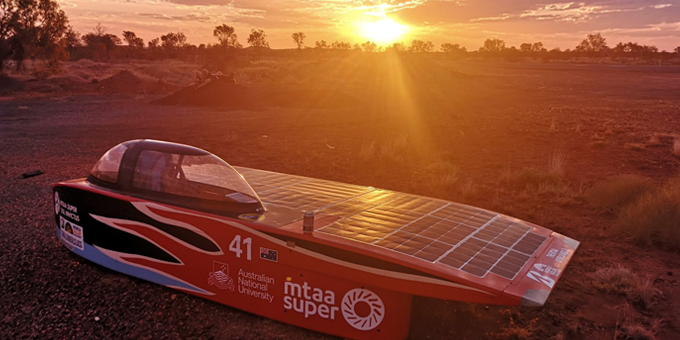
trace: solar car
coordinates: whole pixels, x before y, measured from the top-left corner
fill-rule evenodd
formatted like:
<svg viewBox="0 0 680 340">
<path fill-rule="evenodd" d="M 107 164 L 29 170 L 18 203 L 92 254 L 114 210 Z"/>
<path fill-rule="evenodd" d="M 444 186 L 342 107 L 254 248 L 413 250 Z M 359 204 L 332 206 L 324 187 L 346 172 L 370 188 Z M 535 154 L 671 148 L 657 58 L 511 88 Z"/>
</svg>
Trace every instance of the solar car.
<svg viewBox="0 0 680 340">
<path fill-rule="evenodd" d="M 408 336 L 412 296 L 421 296 L 474 303 L 534 306 L 543 306 L 577 249 L 580 242 L 537 225 L 488 210 L 448 201 L 369 187 L 240 167 L 233 167 L 209 152 L 192 146 L 153 140 L 132 140 L 114 146 L 99 159 L 88 177 L 53 184 L 53 192 L 57 237 L 70 251 L 107 268 L 292 325 L 352 339 L 400 339 Z"/>
</svg>

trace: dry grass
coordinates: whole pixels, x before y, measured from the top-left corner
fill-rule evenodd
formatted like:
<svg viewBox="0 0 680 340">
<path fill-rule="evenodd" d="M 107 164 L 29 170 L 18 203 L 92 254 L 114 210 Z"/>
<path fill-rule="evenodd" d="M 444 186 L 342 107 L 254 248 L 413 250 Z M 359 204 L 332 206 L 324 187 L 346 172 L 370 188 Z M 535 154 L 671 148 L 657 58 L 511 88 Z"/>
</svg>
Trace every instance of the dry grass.
<svg viewBox="0 0 680 340">
<path fill-rule="evenodd" d="M 565 174 L 566 155 L 561 151 L 555 151 L 549 156 L 548 167 L 548 173 L 556 175 L 563 177 Z"/>
<path fill-rule="evenodd" d="M 628 204 L 635 201 L 639 197 L 653 188 L 653 184 L 650 178 L 635 175 L 618 175 L 596 184 L 589 190 L 585 193 L 584 197 L 589 203 L 597 207 L 605 209 L 609 211 L 616 211 Z"/>
<path fill-rule="evenodd" d="M 407 151 L 409 143 L 407 135 L 401 134 L 394 139 L 387 142 L 381 144 L 379 152 L 379 156 L 381 161 L 385 162 L 398 163 L 403 162 L 404 158 L 403 154 L 404 155 Z"/>
<path fill-rule="evenodd" d="M 400 155 L 398 150 L 396 146 L 393 142 L 383 143 L 380 147 L 379 154 L 380 160 L 384 162 L 390 162 L 397 163 L 403 161 L 403 157 Z"/>
<path fill-rule="evenodd" d="M 443 174 L 437 177 L 437 178 L 433 184 L 435 187 L 439 187 L 448 190 L 454 189 L 456 184 L 458 183 L 459 178 L 457 169 L 453 172 Z"/>
<path fill-rule="evenodd" d="M 592 140 L 595 141 L 604 141 L 605 137 L 603 134 L 598 133 L 594 133 L 591 137 Z"/>
<path fill-rule="evenodd" d="M 680 138 L 679 138 L 676 136 L 673 141 L 672 150 L 672 154 L 677 157 L 680 157 Z"/>
<path fill-rule="evenodd" d="M 548 187 L 556 188 L 565 187 L 562 177 L 558 174 L 526 167 L 512 174 L 505 174 L 501 176 L 501 179 L 506 179 L 505 183 L 516 189 L 524 189 L 528 191 L 535 191 L 540 188 L 545 191 Z"/>
<path fill-rule="evenodd" d="M 229 131 L 222 136 L 222 144 L 228 145 L 233 144 L 239 140 L 239 134 L 232 130 L 230 131 Z"/>
<path fill-rule="evenodd" d="M 477 195 L 479 191 L 479 189 L 477 185 L 472 178 L 469 178 L 463 182 L 460 186 L 460 192 L 462 197 L 464 198 L 473 197 Z"/>
<path fill-rule="evenodd" d="M 647 142 L 646 145 L 649 146 L 661 146 L 662 144 L 660 137 L 658 134 L 653 134 Z"/>
<path fill-rule="evenodd" d="M 645 146 L 647 145 L 640 143 L 625 143 L 624 146 L 624 148 L 629 150 L 636 151 L 641 151 L 645 150 Z"/>
<path fill-rule="evenodd" d="M 680 247 L 680 177 L 666 183 L 662 188 L 648 192 L 642 195 L 634 202 L 624 207 L 620 211 L 616 224 L 617 230 L 638 244 L 646 246 L 658 246 L 665 249 L 679 251 Z"/>
<path fill-rule="evenodd" d="M 629 340 L 652 340 L 656 339 L 654 332 L 648 329 L 644 326 L 638 323 L 632 323 L 628 322 L 620 325 L 620 331 L 617 335 L 616 339 Z"/>
<path fill-rule="evenodd" d="M 657 299 L 660 295 L 660 291 L 654 287 L 650 278 L 637 275 L 629 269 L 621 265 L 618 265 L 607 268 L 601 268 L 591 275 L 593 285 L 596 289 L 612 293 L 624 295 L 635 304 L 645 308 L 651 307 L 656 303 Z"/>
<path fill-rule="evenodd" d="M 430 164 L 426 167 L 426 170 L 430 173 L 434 175 L 440 175 L 449 173 L 453 172 L 457 172 L 457 167 L 450 163 L 451 162 L 443 161 L 442 161 Z"/>
<path fill-rule="evenodd" d="M 361 160 L 365 162 L 372 160 L 375 158 L 376 152 L 375 141 L 371 141 L 369 142 L 364 142 L 361 147 L 358 154 L 360 159 Z"/>
<path fill-rule="evenodd" d="M 598 140 L 593 142 L 592 141 L 591 146 L 594 148 L 602 149 L 609 145 L 608 144 L 606 141 L 602 140 Z"/>
</svg>

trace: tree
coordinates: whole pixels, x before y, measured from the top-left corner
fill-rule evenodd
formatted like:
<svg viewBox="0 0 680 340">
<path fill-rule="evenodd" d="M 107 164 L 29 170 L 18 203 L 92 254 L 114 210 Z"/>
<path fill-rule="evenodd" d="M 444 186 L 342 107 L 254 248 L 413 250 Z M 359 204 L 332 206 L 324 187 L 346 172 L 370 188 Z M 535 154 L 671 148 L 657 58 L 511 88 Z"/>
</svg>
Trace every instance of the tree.
<svg viewBox="0 0 680 340">
<path fill-rule="evenodd" d="M 519 50 L 522 52 L 531 52 L 532 50 L 532 44 L 530 43 L 522 43 L 520 46 Z"/>
<path fill-rule="evenodd" d="M 538 43 L 533 43 L 531 46 L 531 51 L 534 52 L 541 52 L 545 50 L 544 46 L 542 42 L 536 42 Z"/>
<path fill-rule="evenodd" d="M 506 49 L 506 46 L 504 41 L 500 39 L 486 39 L 484 43 L 484 46 L 480 47 L 480 52 L 501 52 Z"/>
<path fill-rule="evenodd" d="M 464 47 L 460 47 L 460 44 L 443 43 L 440 48 L 441 52 L 448 53 L 464 53 L 468 50 Z"/>
<path fill-rule="evenodd" d="M 367 41 L 361 44 L 361 49 L 366 52 L 375 52 L 377 49 L 377 44 L 374 43 L 369 41 Z"/>
<path fill-rule="evenodd" d="M 27 58 L 41 58 L 47 60 L 51 68 L 56 67 L 59 61 L 68 58 L 64 47 L 63 38 L 68 29 L 68 20 L 64 12 L 60 8 L 58 3 L 52 0 L 0 0 L 0 63 L 10 56 L 15 60 L 17 69 L 21 69 L 23 61 Z"/>
<path fill-rule="evenodd" d="M 216 27 L 213 31 L 213 35 L 217 38 L 219 42 L 223 47 L 230 48 L 242 48 L 242 45 L 238 42 L 236 33 L 234 28 L 225 24 Z"/>
<path fill-rule="evenodd" d="M 304 40 L 306 37 L 305 33 L 301 32 L 296 32 L 292 34 L 292 38 L 296 44 L 298 49 L 302 49 L 304 46 Z"/>
<path fill-rule="evenodd" d="M 248 38 L 247 42 L 253 47 L 258 49 L 265 48 L 269 48 L 269 44 L 266 39 L 267 37 L 265 33 L 262 29 L 251 29 L 251 32 Z"/>
<path fill-rule="evenodd" d="M 318 49 L 326 49 L 330 48 L 330 47 L 325 40 L 320 40 L 322 41 L 316 41 L 315 44 L 315 48 Z"/>
<path fill-rule="evenodd" d="M 350 50 L 352 47 L 351 43 L 347 42 L 344 42 L 336 41 L 330 45 L 332 49 L 341 50 Z"/>
<path fill-rule="evenodd" d="M 395 42 L 387 48 L 387 51 L 391 51 L 399 53 L 405 52 L 406 51 L 406 47 L 404 43 L 402 42 Z"/>
<path fill-rule="evenodd" d="M 142 38 L 137 37 L 135 33 L 130 31 L 123 31 L 123 38 L 124 40 L 128 45 L 129 46 L 133 48 L 143 48 L 144 46 L 144 42 Z"/>
<path fill-rule="evenodd" d="M 577 47 L 576 45 L 575 51 L 580 52 L 592 52 L 597 53 L 604 52 L 607 48 L 606 38 L 602 37 L 600 33 L 595 34 L 588 34 L 586 39 L 584 39 Z"/>
<path fill-rule="evenodd" d="M 98 23 L 93 30 L 93 32 L 83 35 L 81 39 L 87 47 L 93 59 L 97 59 L 102 58 L 105 53 L 107 59 L 109 59 L 111 53 L 116 47 L 122 43 L 120 39 L 115 35 L 106 33 L 106 28 L 102 26 Z"/>
<path fill-rule="evenodd" d="M 417 40 L 417 39 L 412 41 L 411 47 L 409 49 L 410 52 L 417 53 L 424 53 L 431 52 L 434 50 L 434 46 L 432 42 L 431 41 L 427 41 Z"/>
<path fill-rule="evenodd" d="M 69 26 L 62 39 L 64 44 L 67 49 L 72 49 L 76 47 L 82 46 L 81 41 L 81 35 L 70 26 Z"/>
<path fill-rule="evenodd" d="M 162 47 L 168 50 L 175 50 L 184 47 L 186 44 L 186 37 L 183 32 L 173 33 L 172 32 L 167 34 L 160 37 Z"/>
<path fill-rule="evenodd" d="M 154 49 L 152 48 L 156 48 L 160 47 L 160 40 L 159 38 L 155 38 L 148 41 L 148 47 Z"/>
</svg>

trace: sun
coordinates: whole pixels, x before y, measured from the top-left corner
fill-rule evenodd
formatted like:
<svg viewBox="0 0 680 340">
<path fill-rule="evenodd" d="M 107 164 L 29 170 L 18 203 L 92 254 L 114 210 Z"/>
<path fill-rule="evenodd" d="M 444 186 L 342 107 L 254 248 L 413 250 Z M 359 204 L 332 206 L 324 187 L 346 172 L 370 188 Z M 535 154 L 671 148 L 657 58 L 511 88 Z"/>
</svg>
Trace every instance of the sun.
<svg viewBox="0 0 680 340">
<path fill-rule="evenodd" d="M 361 26 L 361 34 L 370 41 L 380 44 L 384 44 L 396 42 L 398 40 L 406 33 L 408 27 L 388 18 L 383 18 L 376 21 L 368 23 L 363 23 Z"/>
</svg>

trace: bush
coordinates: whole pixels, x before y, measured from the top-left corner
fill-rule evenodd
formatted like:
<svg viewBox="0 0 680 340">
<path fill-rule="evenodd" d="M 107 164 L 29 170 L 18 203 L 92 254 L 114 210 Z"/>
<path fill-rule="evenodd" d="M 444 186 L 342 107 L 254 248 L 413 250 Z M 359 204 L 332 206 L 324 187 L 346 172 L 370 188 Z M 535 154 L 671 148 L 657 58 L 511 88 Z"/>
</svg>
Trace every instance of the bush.
<svg viewBox="0 0 680 340">
<path fill-rule="evenodd" d="M 616 224 L 618 230 L 638 244 L 646 246 L 657 246 L 669 250 L 680 251 L 680 179 L 672 179 L 662 189 L 648 192 L 639 197 L 635 202 L 623 207 L 620 211 Z"/>
<path fill-rule="evenodd" d="M 552 187 L 555 188 L 560 188 L 564 186 L 562 177 L 558 174 L 544 171 L 532 168 L 525 167 L 511 176 L 506 176 L 506 179 L 509 185 L 517 189 L 532 189 L 536 190 L 540 188 Z"/>
<path fill-rule="evenodd" d="M 593 186 L 585 195 L 585 199 L 591 204 L 597 207 L 605 209 L 609 211 L 617 211 L 624 206 L 634 201 L 639 197 L 652 189 L 652 181 L 648 178 L 635 175 L 619 175 L 610 178 Z"/>
<path fill-rule="evenodd" d="M 593 286 L 597 289 L 612 293 L 624 295 L 634 303 L 639 305 L 644 308 L 650 307 L 656 303 L 656 298 L 661 293 L 657 289 L 653 287 L 652 281 L 648 278 L 639 276 L 627 268 L 620 265 L 599 269 L 594 273 L 590 275 L 593 280 Z"/>
</svg>

